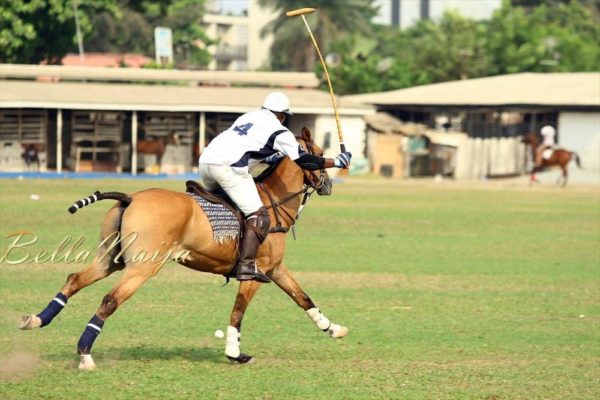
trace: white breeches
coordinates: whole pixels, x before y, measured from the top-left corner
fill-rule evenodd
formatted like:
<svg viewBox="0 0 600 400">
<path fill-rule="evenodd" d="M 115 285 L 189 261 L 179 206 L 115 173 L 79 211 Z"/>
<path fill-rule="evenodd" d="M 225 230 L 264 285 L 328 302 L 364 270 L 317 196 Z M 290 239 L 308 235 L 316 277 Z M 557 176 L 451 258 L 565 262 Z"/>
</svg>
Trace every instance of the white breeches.
<svg viewBox="0 0 600 400">
<path fill-rule="evenodd" d="M 236 204 L 244 214 L 246 216 L 259 210 L 263 205 L 252 177 L 248 171 L 244 169 L 218 165 L 199 163 L 200 181 L 202 186 L 208 190 L 215 190 L 220 186 Z"/>
</svg>

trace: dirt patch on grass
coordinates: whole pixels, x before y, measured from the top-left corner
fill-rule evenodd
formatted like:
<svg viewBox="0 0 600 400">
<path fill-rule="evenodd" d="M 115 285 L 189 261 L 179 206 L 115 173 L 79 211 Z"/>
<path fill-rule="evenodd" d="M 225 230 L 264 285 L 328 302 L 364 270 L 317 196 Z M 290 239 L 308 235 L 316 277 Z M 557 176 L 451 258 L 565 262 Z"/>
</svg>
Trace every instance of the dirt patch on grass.
<svg viewBox="0 0 600 400">
<path fill-rule="evenodd" d="M 0 382 L 5 382 L 18 381 L 30 375 L 30 373 L 37 369 L 41 359 L 37 354 L 26 352 L 16 352 L 9 355 L 3 356 L 0 365 Z"/>
</svg>

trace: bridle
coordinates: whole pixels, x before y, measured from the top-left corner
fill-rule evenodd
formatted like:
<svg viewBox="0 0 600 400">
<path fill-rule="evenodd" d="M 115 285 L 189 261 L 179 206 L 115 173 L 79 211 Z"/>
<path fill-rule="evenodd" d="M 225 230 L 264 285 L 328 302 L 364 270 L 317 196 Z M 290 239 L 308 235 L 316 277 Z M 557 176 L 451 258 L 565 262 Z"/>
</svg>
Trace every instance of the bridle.
<svg viewBox="0 0 600 400">
<path fill-rule="evenodd" d="M 326 171 L 323 168 L 318 175 L 311 171 L 303 171 L 304 177 L 303 188 L 299 191 L 293 193 L 279 200 L 274 199 L 272 193 L 269 192 L 262 181 L 257 183 L 258 187 L 266 194 L 270 201 L 270 205 L 264 207 L 267 209 L 273 209 L 275 220 L 275 226 L 270 228 L 269 233 L 287 233 L 290 229 L 283 226 L 282 222 L 283 218 L 281 214 L 283 213 L 291 222 L 290 226 L 293 226 L 299 218 L 303 209 L 314 192 L 322 188 L 326 181 L 327 177 Z M 303 195 L 303 197 L 296 217 L 292 216 L 286 209 L 281 206 L 294 199 L 299 195 Z M 311 155 L 315 155 L 314 143 L 313 140 L 307 141 L 301 138 L 296 138 L 301 140 L 306 147 L 306 151 Z"/>
</svg>

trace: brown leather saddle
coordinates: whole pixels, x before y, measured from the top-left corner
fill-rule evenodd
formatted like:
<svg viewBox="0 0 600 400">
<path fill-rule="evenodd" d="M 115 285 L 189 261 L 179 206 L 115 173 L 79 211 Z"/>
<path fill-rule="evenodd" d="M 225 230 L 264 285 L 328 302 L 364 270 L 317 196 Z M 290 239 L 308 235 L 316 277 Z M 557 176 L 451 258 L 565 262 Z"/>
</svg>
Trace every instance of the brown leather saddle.
<svg viewBox="0 0 600 400">
<path fill-rule="evenodd" d="M 231 211 L 239 221 L 241 230 L 243 231 L 245 219 L 242 213 L 229 197 L 223 190 L 208 191 L 195 181 L 189 180 L 186 183 L 186 192 L 193 193 L 203 198 L 209 202 L 215 204 L 221 204 Z"/>
</svg>

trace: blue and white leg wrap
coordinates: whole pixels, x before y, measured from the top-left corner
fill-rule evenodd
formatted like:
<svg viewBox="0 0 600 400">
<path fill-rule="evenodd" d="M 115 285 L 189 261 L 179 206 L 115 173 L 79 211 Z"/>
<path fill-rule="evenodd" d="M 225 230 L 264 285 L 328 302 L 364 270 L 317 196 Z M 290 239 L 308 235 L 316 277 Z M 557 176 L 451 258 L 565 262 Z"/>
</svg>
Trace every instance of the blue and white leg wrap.
<svg viewBox="0 0 600 400">
<path fill-rule="evenodd" d="M 81 336 L 77 346 L 78 354 L 82 355 L 85 354 L 90 354 L 94 342 L 101 331 L 105 322 L 96 315 L 94 315 L 89 322 L 86 327 L 86 328 Z"/>
<path fill-rule="evenodd" d="M 66 304 L 68 299 L 65 295 L 59 292 L 55 297 L 42 312 L 37 315 L 42 322 L 41 327 L 43 327 L 49 324 L 55 316 L 59 314 Z"/>
</svg>

